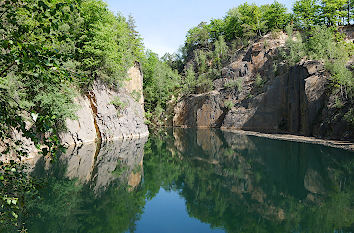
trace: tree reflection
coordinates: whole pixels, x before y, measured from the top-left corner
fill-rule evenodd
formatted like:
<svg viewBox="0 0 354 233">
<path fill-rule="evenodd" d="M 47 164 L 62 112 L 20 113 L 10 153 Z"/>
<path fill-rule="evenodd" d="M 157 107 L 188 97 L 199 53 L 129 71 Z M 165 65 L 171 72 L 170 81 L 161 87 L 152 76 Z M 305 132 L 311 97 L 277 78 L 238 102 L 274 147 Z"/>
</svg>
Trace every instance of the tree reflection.
<svg viewBox="0 0 354 233">
<path fill-rule="evenodd" d="M 46 181 L 40 193 L 41 198 L 29 204 L 31 215 L 25 222 L 30 232 L 135 232 L 135 225 L 142 215 L 146 201 L 156 197 L 161 187 L 179 193 L 185 200 L 189 215 L 215 227 L 222 228 L 229 232 L 350 232 L 353 228 L 354 218 L 353 205 L 354 201 L 353 192 L 353 153 L 316 145 L 279 141 L 241 135 L 214 130 L 175 129 L 170 131 L 151 136 L 148 141 L 115 144 L 103 147 L 96 159 L 86 159 L 80 161 L 95 161 L 91 171 L 78 168 L 80 159 L 65 156 L 47 170 L 39 164 L 36 169 L 39 176 Z M 142 166 L 143 152 L 144 161 Z"/>
<path fill-rule="evenodd" d="M 144 166 L 147 190 L 155 190 L 150 194 L 156 194 L 160 185 L 166 189 L 176 190 L 185 198 L 188 211 L 191 216 L 197 218 L 213 227 L 224 227 L 227 232 L 333 232 L 338 229 L 348 233 L 354 222 L 353 202 L 353 153 L 316 145 L 279 141 L 210 130 L 175 129 L 173 133 L 174 138 L 169 134 L 152 138 L 146 146 Z"/>
</svg>

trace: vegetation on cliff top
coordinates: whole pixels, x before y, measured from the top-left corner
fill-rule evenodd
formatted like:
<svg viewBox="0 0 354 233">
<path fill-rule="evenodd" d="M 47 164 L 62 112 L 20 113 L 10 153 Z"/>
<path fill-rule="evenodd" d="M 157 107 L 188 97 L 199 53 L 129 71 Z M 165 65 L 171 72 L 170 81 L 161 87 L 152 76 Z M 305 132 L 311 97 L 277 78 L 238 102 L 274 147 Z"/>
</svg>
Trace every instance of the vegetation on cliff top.
<svg viewBox="0 0 354 233">
<path fill-rule="evenodd" d="M 171 68 L 177 70 L 181 76 L 178 85 L 172 84 L 178 87 L 174 92 L 175 96 L 188 96 L 189 94 L 204 93 L 213 89 L 213 81 L 222 77 L 221 72 L 222 68 L 228 65 L 237 52 L 244 49 L 267 33 L 271 33 L 272 37 L 277 37 L 280 31 L 286 31 L 290 37 L 287 41 L 286 46 L 283 50 L 281 60 L 275 61 L 279 63 L 286 62 L 290 67 L 302 59 L 315 59 L 324 61 L 327 69 L 332 76 L 331 80 L 333 92 L 340 92 L 340 99 L 345 102 L 353 102 L 353 73 L 347 66 L 348 61 L 353 55 L 354 48 L 352 43 L 346 43 L 342 34 L 338 31 L 338 26 L 350 25 L 354 18 L 354 5 L 352 1 L 340 0 L 297 0 L 293 7 L 293 13 L 288 13 L 285 6 L 275 1 L 271 4 L 259 6 L 252 4 L 245 3 L 237 7 L 230 9 L 222 19 L 212 19 L 209 23 L 203 22 L 188 31 L 184 45 L 177 54 L 166 54 L 163 59 Z M 354 116 L 347 114 L 349 121 Z"/>
</svg>

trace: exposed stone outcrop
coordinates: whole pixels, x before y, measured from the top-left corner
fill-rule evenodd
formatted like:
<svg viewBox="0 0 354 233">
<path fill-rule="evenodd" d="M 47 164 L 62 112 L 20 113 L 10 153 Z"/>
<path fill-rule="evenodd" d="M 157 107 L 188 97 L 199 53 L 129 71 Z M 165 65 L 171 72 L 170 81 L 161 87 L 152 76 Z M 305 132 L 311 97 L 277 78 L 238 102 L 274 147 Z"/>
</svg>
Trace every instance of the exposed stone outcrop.
<svg viewBox="0 0 354 233">
<path fill-rule="evenodd" d="M 141 64 L 136 62 L 135 65 L 128 70 L 128 75 L 129 79 L 126 81 L 124 86 L 128 93 L 132 95 L 142 106 L 142 108 L 144 103 L 143 90 L 143 74 L 141 70 Z"/>
<path fill-rule="evenodd" d="M 193 95 L 178 103 L 175 108 L 175 115 L 173 121 L 175 126 L 188 127 L 220 127 L 224 116 L 224 107 L 221 103 L 223 99 L 218 90 L 210 93 L 205 94 Z"/>
<path fill-rule="evenodd" d="M 311 135 L 313 131 L 312 127 L 317 117 L 324 105 L 325 95 L 325 85 L 327 82 L 327 77 L 323 70 L 323 66 L 320 62 L 314 61 L 307 61 L 291 68 L 288 73 L 277 77 L 269 84 L 265 92 L 260 94 L 254 98 L 243 101 L 240 105 L 236 105 L 232 110 L 228 112 L 223 123 L 223 127 L 230 128 L 234 128 L 258 131 L 278 132 L 283 131 L 294 133 L 299 133 L 307 136 Z"/>
<path fill-rule="evenodd" d="M 86 96 L 79 96 L 74 100 L 79 106 L 77 113 L 78 119 L 76 120 L 67 119 L 66 122 L 67 132 L 61 134 L 61 139 L 65 144 L 70 145 L 75 145 L 75 144 L 79 145 L 85 143 L 93 143 L 96 139 L 96 131 L 94 123 L 94 116 L 93 111 L 91 107 L 90 99 Z"/>
<path fill-rule="evenodd" d="M 287 36 L 281 32 L 276 39 L 268 35 L 249 46 L 236 52 L 235 56 L 228 66 L 224 67 L 222 71 L 222 78 L 213 81 L 215 91 L 196 95 L 191 95 L 182 99 L 176 104 L 173 125 L 180 127 L 216 127 L 249 130 L 270 133 L 287 133 L 328 138 L 354 140 L 354 134 L 343 118 L 344 113 L 349 109 L 338 110 L 335 106 L 335 98 L 328 88 L 330 81 L 330 74 L 325 71 L 323 62 L 311 60 L 303 60 L 294 66 L 289 67 L 278 60 L 279 51 L 284 46 Z M 226 84 L 237 80 L 242 82 L 242 88 Z M 260 85 L 255 82 L 256 78 L 261 79 Z M 225 106 L 226 101 L 233 103 Z"/>
<path fill-rule="evenodd" d="M 92 93 L 94 94 L 96 102 L 95 102 L 97 110 L 96 119 L 99 130 L 103 141 L 107 141 L 126 138 L 135 138 L 144 137 L 148 135 L 148 131 L 147 127 L 144 123 L 144 112 L 142 108 L 140 103 L 136 102 L 130 95 L 123 90 L 117 92 L 109 89 L 105 87 L 106 86 L 97 82 L 94 86 Z M 122 102 L 124 106 L 118 109 L 112 104 L 112 101 L 117 98 Z"/>
<path fill-rule="evenodd" d="M 86 152 L 88 155 L 100 152 L 100 144 L 113 140 L 139 138 L 147 137 L 149 133 L 145 123 L 143 103 L 144 101 L 142 93 L 143 83 L 143 76 L 140 69 L 140 66 L 137 62 L 134 67 L 130 68 L 128 72 L 128 78 L 123 87 L 113 90 L 101 82 L 95 81 L 91 91 L 85 94 L 77 95 L 73 102 L 78 106 L 77 115 L 77 119 L 73 120 L 69 119 L 66 120 L 66 126 L 67 130 L 59 135 L 62 144 L 68 148 L 69 153 L 74 154 L 72 160 L 78 159 L 84 166 L 89 166 L 94 161 L 85 160 L 90 158 L 90 155 L 83 161 L 75 156 L 84 144 L 91 144 L 92 148 Z M 0 156 L 0 161 L 7 162 L 11 160 L 18 161 L 22 160 L 33 167 L 40 158 L 39 151 L 31 140 L 22 136 L 22 134 L 14 130 L 11 143 L 18 141 L 22 141 L 22 148 L 29 156 L 17 158 L 16 153 L 9 153 L 5 156 Z M 4 151 L 6 146 L 4 141 L 0 141 L 0 152 Z M 122 103 L 121 107 L 113 105 L 114 100 L 118 100 Z M 25 122 L 30 126 L 34 122 Z M 137 100 L 136 93 L 141 94 Z M 69 170 L 75 173 L 76 171 L 72 170 L 69 165 Z M 87 167 L 82 170 L 88 171 Z M 99 142 L 97 146 L 94 142 Z M 87 148 L 91 146 L 84 146 Z"/>
<path fill-rule="evenodd" d="M 93 84 L 93 89 L 84 96 L 78 96 L 75 101 L 80 108 L 77 112 L 78 120 L 67 120 L 66 125 L 68 130 L 60 135 L 64 145 L 80 145 L 84 143 L 90 143 L 102 140 L 103 142 L 107 141 L 120 139 L 146 137 L 148 134 L 148 129 L 144 122 L 143 96 L 142 91 L 143 79 L 139 63 L 127 71 L 129 77 L 123 88 L 116 90 L 108 88 L 104 83 L 97 81 Z M 133 91 L 141 96 L 137 101 L 133 96 Z M 120 107 L 113 104 L 116 99 L 123 104 Z"/>
</svg>

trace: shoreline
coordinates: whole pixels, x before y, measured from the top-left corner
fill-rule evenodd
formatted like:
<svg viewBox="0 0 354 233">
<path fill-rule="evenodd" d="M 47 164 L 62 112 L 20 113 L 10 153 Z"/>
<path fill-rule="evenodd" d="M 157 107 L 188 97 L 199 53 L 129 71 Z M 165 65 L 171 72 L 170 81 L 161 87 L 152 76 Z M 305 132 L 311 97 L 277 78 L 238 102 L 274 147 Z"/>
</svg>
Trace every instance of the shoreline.
<svg viewBox="0 0 354 233">
<path fill-rule="evenodd" d="M 346 141 L 328 140 L 311 137 L 301 136 L 289 134 L 276 134 L 263 133 L 252 131 L 248 131 L 236 129 L 224 128 L 220 128 L 221 131 L 237 133 L 242 135 L 253 136 L 279 140 L 296 142 L 322 145 L 335 148 L 342 149 L 354 152 L 354 143 L 352 142 Z"/>
</svg>

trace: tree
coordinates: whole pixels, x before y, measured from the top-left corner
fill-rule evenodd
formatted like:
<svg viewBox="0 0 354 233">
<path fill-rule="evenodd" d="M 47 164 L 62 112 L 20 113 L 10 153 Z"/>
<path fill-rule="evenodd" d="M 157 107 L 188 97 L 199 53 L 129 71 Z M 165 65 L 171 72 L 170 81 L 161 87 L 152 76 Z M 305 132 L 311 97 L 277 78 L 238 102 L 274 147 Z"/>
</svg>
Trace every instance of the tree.
<svg viewBox="0 0 354 233">
<path fill-rule="evenodd" d="M 319 23 L 319 15 L 318 17 L 320 7 L 318 4 L 318 0 L 300 0 L 296 1 L 293 7 L 293 10 L 296 22 L 295 23 L 301 28 L 309 28 Z"/>
<path fill-rule="evenodd" d="M 191 29 L 187 32 L 187 34 L 185 44 L 186 49 L 187 47 L 188 55 L 193 49 L 198 48 L 207 48 L 209 47 L 210 37 L 209 39 L 210 31 L 210 30 L 206 22 L 203 22 L 198 25 L 198 26 Z"/>
<path fill-rule="evenodd" d="M 321 0 L 321 16 L 323 23 L 324 23 L 329 26 L 333 26 L 339 24 L 339 23 L 343 17 L 344 18 L 346 14 L 346 12 L 344 9 L 345 3 L 346 5 L 347 0 Z"/>
<path fill-rule="evenodd" d="M 253 4 L 250 5 L 246 3 L 238 7 L 238 11 L 240 15 L 240 19 L 242 23 L 241 25 L 243 32 L 243 34 L 249 38 L 251 38 L 257 36 L 262 36 L 262 35 L 267 29 L 266 22 L 262 20 L 262 13 L 260 9 L 257 5 Z"/>
<path fill-rule="evenodd" d="M 210 38 L 213 42 L 217 40 L 219 37 L 224 35 L 225 33 L 225 21 L 221 19 L 212 19 L 210 22 L 209 26 L 208 24 L 209 30 L 210 35 L 209 36 Z"/>
<path fill-rule="evenodd" d="M 224 19 L 225 23 L 225 35 L 226 39 L 230 41 L 236 38 L 238 38 L 242 37 L 243 34 L 241 25 L 242 25 L 241 19 L 240 18 L 240 14 L 238 8 L 231 8 L 227 13 L 227 14 Z"/>
<path fill-rule="evenodd" d="M 146 112 L 151 115 L 151 120 L 159 121 L 160 116 L 167 106 L 167 102 L 171 99 L 172 95 L 176 92 L 177 87 L 179 87 L 180 83 L 180 77 L 176 71 L 171 69 L 169 65 L 162 60 L 159 59 L 158 55 L 148 50 L 145 55 L 146 57 L 143 61 L 142 65 L 144 75 L 143 86 L 145 101 L 144 107 Z"/>
<path fill-rule="evenodd" d="M 261 9 L 263 17 L 263 21 L 266 21 L 266 25 L 268 30 L 277 29 L 284 29 L 287 24 L 288 24 L 290 17 L 285 6 L 276 1 L 270 5 L 265 5 L 261 6 Z"/>
</svg>

